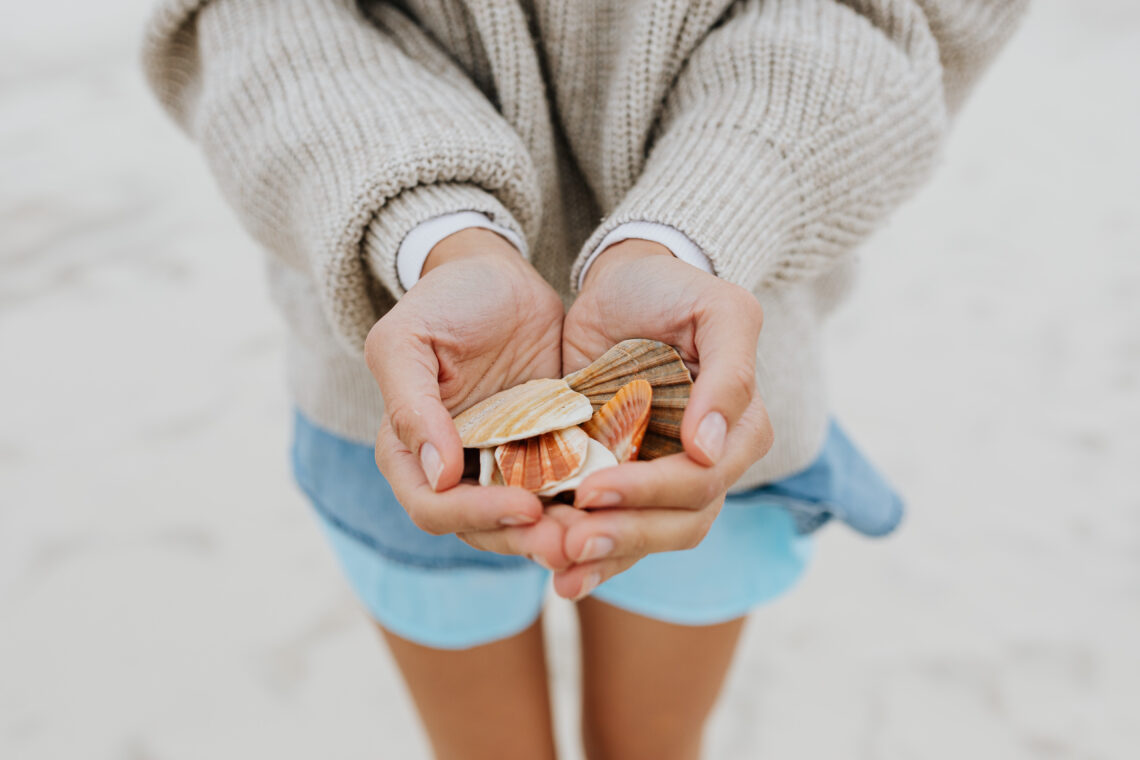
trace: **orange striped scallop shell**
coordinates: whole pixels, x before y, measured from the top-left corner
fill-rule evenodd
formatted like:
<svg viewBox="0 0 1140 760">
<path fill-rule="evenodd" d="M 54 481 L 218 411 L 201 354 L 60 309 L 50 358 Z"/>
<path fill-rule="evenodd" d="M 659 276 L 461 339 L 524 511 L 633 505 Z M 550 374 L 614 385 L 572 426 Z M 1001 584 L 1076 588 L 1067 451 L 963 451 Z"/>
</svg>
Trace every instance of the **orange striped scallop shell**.
<svg viewBox="0 0 1140 760">
<path fill-rule="evenodd" d="M 539 492 L 559 482 L 569 479 L 580 471 L 587 458 L 589 438 L 581 428 L 573 426 L 522 440 L 505 443 L 495 448 L 495 457 L 502 480 L 506 485 L 522 487 L 531 492 Z"/>
<path fill-rule="evenodd" d="M 590 420 L 582 424 L 582 429 L 592 438 L 601 443 L 613 453 L 618 463 L 635 460 L 649 423 L 653 393 L 650 383 L 643 379 L 637 379 L 621 387 L 593 416 Z"/>
</svg>

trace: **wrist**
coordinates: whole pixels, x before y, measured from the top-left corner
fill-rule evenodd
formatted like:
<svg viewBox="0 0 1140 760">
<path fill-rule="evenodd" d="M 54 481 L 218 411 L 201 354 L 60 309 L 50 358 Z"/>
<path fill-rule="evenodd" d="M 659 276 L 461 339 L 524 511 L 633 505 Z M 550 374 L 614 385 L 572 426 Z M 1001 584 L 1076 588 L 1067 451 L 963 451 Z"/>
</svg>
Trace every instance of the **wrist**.
<svg viewBox="0 0 1140 760">
<path fill-rule="evenodd" d="M 421 276 L 428 274 L 431 270 L 450 262 L 482 257 L 501 259 L 516 264 L 525 262 L 520 252 L 510 241 L 493 231 L 483 228 L 472 227 L 460 230 L 442 239 L 430 250 L 422 268 Z"/>
<path fill-rule="evenodd" d="M 613 244 L 601 251 L 591 264 L 582 283 L 582 290 L 589 288 L 590 284 L 602 277 L 608 268 L 623 263 L 643 258 L 664 256 L 673 259 L 674 255 L 670 248 L 654 241 L 635 238 L 629 238 Z"/>
</svg>

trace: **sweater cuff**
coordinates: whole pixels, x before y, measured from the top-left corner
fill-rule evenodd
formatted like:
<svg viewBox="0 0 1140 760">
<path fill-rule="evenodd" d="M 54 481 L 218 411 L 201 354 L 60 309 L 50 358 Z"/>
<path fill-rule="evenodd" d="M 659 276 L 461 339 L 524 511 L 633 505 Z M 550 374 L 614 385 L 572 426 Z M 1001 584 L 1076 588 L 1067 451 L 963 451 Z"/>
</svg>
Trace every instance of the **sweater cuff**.
<svg viewBox="0 0 1140 760">
<path fill-rule="evenodd" d="M 464 229 L 479 228 L 493 231 L 508 240 L 526 258 L 527 252 L 525 241 L 510 229 L 494 223 L 484 214 L 473 211 L 462 211 L 438 216 L 421 223 L 411 230 L 401 243 L 397 252 L 396 265 L 399 282 L 406 292 L 420 279 L 424 264 L 432 249 L 445 238 Z"/>
<path fill-rule="evenodd" d="M 571 271 L 571 281 L 577 288 L 589 257 L 606 237 L 621 226 L 633 222 L 652 222 L 678 230 L 705 254 L 717 276 L 752 290 L 762 281 L 777 275 L 778 268 L 798 265 L 790 247 L 810 237 L 806 232 L 812 226 L 809 211 L 822 200 L 800 185 L 791 161 L 775 144 L 758 136 L 742 140 L 739 131 L 696 127 L 672 130 L 660 139 L 637 182 L 585 244 Z M 680 155 L 690 160 L 675 160 Z"/>
<path fill-rule="evenodd" d="M 381 209 L 366 229 L 362 243 L 364 255 L 372 272 L 389 291 L 398 297 L 402 296 L 418 278 L 424 261 L 434 244 L 446 236 L 466 227 L 478 226 L 491 229 L 509 240 L 529 260 L 529 253 L 522 228 L 506 208 L 491 194 L 473 185 L 459 184 L 420 185 L 402 192 Z M 455 228 L 445 220 L 451 217 L 458 217 L 466 221 Z M 419 256 L 418 267 L 413 260 Z M 470 216 L 462 212 L 474 212 Z"/>
<path fill-rule="evenodd" d="M 638 221 L 623 223 L 604 236 L 583 261 L 576 282 L 576 288 L 581 289 L 590 266 L 605 249 L 620 242 L 631 239 L 640 239 L 655 242 L 669 249 L 675 257 L 710 274 L 715 274 L 711 261 L 698 245 L 682 232 L 672 226 L 652 222 Z"/>
</svg>

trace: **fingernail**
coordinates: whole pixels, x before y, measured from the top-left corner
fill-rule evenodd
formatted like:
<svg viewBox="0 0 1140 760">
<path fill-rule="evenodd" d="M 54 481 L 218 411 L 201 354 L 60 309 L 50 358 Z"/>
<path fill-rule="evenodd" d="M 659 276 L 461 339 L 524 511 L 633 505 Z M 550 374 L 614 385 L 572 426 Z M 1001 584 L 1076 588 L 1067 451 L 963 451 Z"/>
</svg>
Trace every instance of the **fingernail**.
<svg viewBox="0 0 1140 760">
<path fill-rule="evenodd" d="M 588 575 L 580 588 L 578 595 L 573 598 L 573 601 L 578 601 L 588 595 L 599 585 L 601 578 L 600 573 L 595 572 Z"/>
<path fill-rule="evenodd" d="M 578 562 L 585 562 L 600 559 L 609 555 L 614 550 L 614 540 L 607 536 L 596 536 L 587 540 L 578 558 Z"/>
<path fill-rule="evenodd" d="M 704 452 L 711 462 L 715 462 L 719 459 L 723 452 L 727 428 L 726 419 L 718 412 L 709 412 L 701 422 L 697 431 L 695 442 L 699 449 Z"/>
<path fill-rule="evenodd" d="M 527 525 L 533 524 L 537 519 L 528 515 L 518 514 L 506 516 L 500 519 L 499 523 L 503 526 L 508 527 Z"/>
<path fill-rule="evenodd" d="M 443 472 L 444 466 L 438 451 L 431 442 L 426 442 L 421 446 L 420 453 L 421 465 L 426 475 L 433 490 L 437 490 L 437 485 Z"/>
<path fill-rule="evenodd" d="M 575 505 L 580 508 L 617 506 L 621 503 L 622 498 L 620 493 L 613 491 L 604 490 L 602 491 L 589 491 L 581 494 L 576 498 Z"/>
</svg>

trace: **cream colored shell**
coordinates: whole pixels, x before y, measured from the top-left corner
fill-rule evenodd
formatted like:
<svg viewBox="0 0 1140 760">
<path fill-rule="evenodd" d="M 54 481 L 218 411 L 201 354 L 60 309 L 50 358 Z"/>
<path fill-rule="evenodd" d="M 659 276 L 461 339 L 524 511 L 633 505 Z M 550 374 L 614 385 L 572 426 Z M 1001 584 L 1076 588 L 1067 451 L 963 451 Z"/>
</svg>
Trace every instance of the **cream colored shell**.
<svg viewBox="0 0 1140 760">
<path fill-rule="evenodd" d="M 454 420 L 463 446 L 469 448 L 486 448 L 573 426 L 590 419 L 594 411 L 589 398 L 572 390 L 565 380 L 558 379 L 538 379 L 507 389 L 484 400 L 457 415 Z"/>
</svg>

